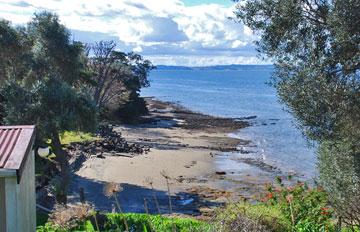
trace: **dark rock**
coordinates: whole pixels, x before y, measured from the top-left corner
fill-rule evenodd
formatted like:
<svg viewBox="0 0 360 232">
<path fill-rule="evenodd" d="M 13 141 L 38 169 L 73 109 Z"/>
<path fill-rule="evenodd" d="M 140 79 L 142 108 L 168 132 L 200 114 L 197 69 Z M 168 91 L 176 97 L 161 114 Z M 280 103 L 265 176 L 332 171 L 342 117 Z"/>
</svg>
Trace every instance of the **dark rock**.
<svg viewBox="0 0 360 232">
<path fill-rule="evenodd" d="M 216 174 L 219 175 L 226 175 L 226 172 L 224 171 L 217 171 Z"/>
<path fill-rule="evenodd" d="M 67 150 L 75 152 L 79 151 L 87 153 L 91 155 L 95 155 L 98 153 L 102 153 L 114 155 L 119 155 L 124 156 L 120 153 L 131 153 L 132 155 L 128 157 L 132 157 L 136 154 L 142 154 L 148 152 L 150 149 L 150 147 L 144 145 L 136 144 L 129 144 L 121 135 L 121 133 L 115 131 L 112 126 L 100 126 L 96 134 L 100 139 L 98 140 L 86 142 L 78 143 L 73 143 L 67 146 Z M 96 156 L 99 158 L 103 158 L 102 154 Z"/>
<path fill-rule="evenodd" d="M 98 153 L 97 158 L 105 159 L 105 156 L 103 154 L 99 154 Z"/>
</svg>

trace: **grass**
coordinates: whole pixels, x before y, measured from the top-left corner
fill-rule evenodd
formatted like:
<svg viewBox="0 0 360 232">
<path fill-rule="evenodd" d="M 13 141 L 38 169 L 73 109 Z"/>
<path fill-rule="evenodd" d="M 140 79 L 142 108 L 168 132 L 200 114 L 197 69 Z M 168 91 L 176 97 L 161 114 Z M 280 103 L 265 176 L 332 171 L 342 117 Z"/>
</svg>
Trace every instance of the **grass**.
<svg viewBox="0 0 360 232">
<path fill-rule="evenodd" d="M 90 141 L 94 141 L 100 139 L 90 133 L 86 133 L 77 131 L 67 131 L 60 135 L 60 137 L 61 143 L 64 145 L 68 145 L 72 143 L 76 143 Z"/>
<path fill-rule="evenodd" d="M 267 230 L 279 232 L 294 231 L 309 232 L 314 230 L 292 230 L 290 222 L 286 219 L 277 206 L 270 206 L 262 204 L 252 204 L 245 202 L 231 204 L 225 209 L 219 209 L 217 220 L 210 222 L 206 222 L 188 218 L 160 216 L 161 215 L 154 215 L 131 213 L 122 214 L 114 213 L 103 214 L 97 215 L 97 219 L 99 223 L 100 231 L 110 232 L 121 231 L 125 231 L 124 218 L 129 226 L 129 230 L 135 232 L 187 232 L 211 232 L 220 231 L 224 232 L 231 231 L 238 231 L 234 228 L 240 225 L 240 228 L 254 229 L 249 221 L 245 221 L 241 217 L 239 221 L 239 215 L 243 215 L 252 220 L 257 224 L 265 225 Z M 48 215 L 43 213 L 37 212 L 37 221 L 38 225 L 37 232 L 78 232 L 82 231 L 93 232 L 97 231 L 95 223 L 93 218 L 78 222 L 73 228 L 62 228 L 47 222 Z M 341 232 L 360 232 L 359 229 L 342 228 Z M 263 231 L 257 229 L 248 231 Z M 223 227 L 228 224 L 231 227 Z M 330 229 L 325 231 L 334 231 Z"/>
<path fill-rule="evenodd" d="M 169 232 L 176 228 L 176 231 L 179 232 L 211 231 L 211 227 L 208 223 L 188 218 L 178 218 L 155 215 L 128 213 L 130 214 L 108 214 L 107 216 L 111 224 L 115 224 L 120 225 L 120 229 L 125 229 L 122 222 L 123 218 L 126 217 L 126 219 L 129 224 L 131 231 L 165 231 L 163 232 L 169 231 Z"/>
<path fill-rule="evenodd" d="M 194 219 L 186 218 L 178 218 L 168 217 L 157 215 L 140 214 L 134 213 L 120 214 L 110 213 L 105 215 L 105 220 L 100 220 L 104 215 L 96 216 L 99 218 L 101 231 L 125 231 L 124 218 L 125 218 L 129 225 L 130 231 L 139 232 L 149 232 L 154 231 L 169 232 L 173 232 L 175 227 L 177 232 L 208 232 L 213 231 L 211 225 L 206 222 L 200 221 Z M 94 222 L 91 218 L 82 222 L 78 222 L 76 227 L 70 228 L 62 228 L 55 226 L 50 223 L 46 223 L 45 225 L 38 226 L 37 232 L 44 232 L 87 231 L 89 232 L 96 231 L 96 227 Z"/>
<path fill-rule="evenodd" d="M 75 143 L 88 142 L 98 140 L 101 138 L 97 137 L 90 133 L 86 133 L 78 131 L 66 131 L 60 135 L 60 141 L 63 146 L 70 145 L 68 144 Z M 42 158 L 49 158 L 51 159 L 55 157 L 55 155 L 56 154 L 52 153 Z M 50 144 L 51 144 L 51 140 L 48 140 L 47 143 Z"/>
</svg>

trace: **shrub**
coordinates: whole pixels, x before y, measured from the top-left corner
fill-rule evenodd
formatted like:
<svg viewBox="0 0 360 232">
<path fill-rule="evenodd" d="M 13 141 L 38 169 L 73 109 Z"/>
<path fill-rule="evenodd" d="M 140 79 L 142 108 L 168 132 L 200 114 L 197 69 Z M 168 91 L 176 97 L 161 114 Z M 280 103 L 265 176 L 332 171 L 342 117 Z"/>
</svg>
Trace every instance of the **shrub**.
<svg viewBox="0 0 360 232">
<path fill-rule="evenodd" d="M 79 224 L 80 226 L 81 227 L 86 224 L 86 219 L 88 218 L 95 213 L 95 212 L 90 205 L 86 204 L 78 204 L 76 205 L 66 206 L 60 205 L 56 205 L 55 209 L 53 213 L 49 215 L 49 219 L 50 223 L 49 225 L 54 225 L 54 229 L 61 231 L 67 231 L 72 229 L 73 228 L 79 228 Z"/>
<path fill-rule="evenodd" d="M 323 142 L 320 147 L 318 154 L 319 158 L 319 164 L 318 164 L 320 175 L 320 180 L 325 189 L 328 193 L 329 199 L 335 210 L 336 216 L 349 226 L 360 226 L 360 165 L 359 146 L 353 146 L 353 143 L 345 140 L 340 140 L 336 142 Z"/>
<path fill-rule="evenodd" d="M 330 231 L 334 230 L 333 219 L 332 221 L 333 210 L 329 205 L 326 192 L 319 188 L 309 188 L 306 183 L 299 182 L 295 185 L 286 187 L 283 183 L 282 179 L 278 177 L 278 186 L 268 186 L 268 192 L 266 196 L 263 200 L 266 205 L 278 207 L 287 220 L 291 223 L 293 231 Z"/>
<path fill-rule="evenodd" d="M 242 232 L 275 231 L 289 231 L 291 227 L 290 222 L 286 219 L 282 213 L 279 208 L 267 205 L 262 203 L 260 204 L 251 204 L 247 202 L 239 202 L 237 203 L 228 205 L 225 210 L 220 210 L 217 216 L 215 224 L 216 231 L 223 232 Z"/>
<path fill-rule="evenodd" d="M 217 224 L 218 231 L 228 232 L 243 231 L 295 231 L 302 232 L 335 231 L 335 222 L 333 218 L 333 209 L 328 204 L 328 198 L 326 192 L 319 188 L 309 188 L 305 183 L 299 182 L 293 186 L 284 186 L 282 178 L 278 177 L 278 185 L 267 185 L 267 192 L 260 202 L 253 204 L 245 202 L 241 202 L 229 205 L 224 211 L 219 214 Z"/>
<path fill-rule="evenodd" d="M 134 96 L 135 97 L 131 98 L 126 102 L 119 107 L 116 114 L 117 114 L 122 121 L 126 123 L 131 123 L 137 120 L 139 116 L 145 115 L 148 113 L 148 109 L 145 101 L 143 98 Z"/>
<path fill-rule="evenodd" d="M 125 231 L 125 227 L 123 222 L 125 217 L 129 225 L 130 231 L 137 232 L 149 232 L 151 231 L 172 232 L 175 227 L 177 232 L 202 232 L 213 231 L 211 225 L 205 222 L 187 218 L 173 218 L 157 215 L 137 214 L 133 213 L 123 214 L 118 214 L 110 213 L 112 214 L 100 215 L 96 216 L 99 218 L 105 217 L 104 220 L 99 219 L 99 226 L 101 231 Z M 54 232 L 77 231 L 88 231 L 86 232 L 96 231 L 96 226 L 94 222 L 93 217 L 88 218 L 90 219 L 79 221 L 77 225 L 71 228 L 64 229 L 60 226 L 52 223 L 48 223 L 43 226 L 38 227 L 37 232 Z"/>
<path fill-rule="evenodd" d="M 193 232 L 197 231 L 202 232 L 210 231 L 211 228 L 209 224 L 192 219 L 184 218 L 172 218 L 160 216 L 150 216 L 146 214 L 139 214 L 132 213 L 128 214 L 108 214 L 107 217 L 109 220 L 105 227 L 106 230 L 110 231 L 118 226 L 122 231 L 125 229 L 123 221 L 124 216 L 128 222 L 131 231 L 157 231 L 172 232 L 175 227 L 177 232 Z"/>
</svg>

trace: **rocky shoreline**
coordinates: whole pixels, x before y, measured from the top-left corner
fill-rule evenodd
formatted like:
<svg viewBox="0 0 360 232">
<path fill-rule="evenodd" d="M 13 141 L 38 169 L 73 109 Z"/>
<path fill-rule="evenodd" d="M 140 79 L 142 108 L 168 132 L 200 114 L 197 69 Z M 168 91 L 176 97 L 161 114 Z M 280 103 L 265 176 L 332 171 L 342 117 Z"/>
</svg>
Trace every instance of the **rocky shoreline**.
<svg viewBox="0 0 360 232">
<path fill-rule="evenodd" d="M 86 199 L 99 210 L 111 211 L 113 203 L 103 195 L 102 190 L 106 184 L 112 182 L 119 183 L 123 189 L 119 196 L 125 211 L 130 212 L 144 212 L 144 198 L 148 203 L 150 212 L 156 213 L 153 197 L 158 197 L 162 213 L 167 213 L 168 209 L 167 188 L 166 182 L 161 173 L 167 173 L 170 179 L 171 198 L 175 212 L 195 216 L 203 216 L 210 215 L 215 208 L 224 204 L 230 200 L 237 200 L 241 198 L 251 199 L 263 189 L 264 181 L 255 176 L 245 174 L 239 179 L 233 177 L 239 174 L 234 171 L 229 172 L 219 169 L 215 163 L 220 159 L 227 159 L 233 153 L 241 153 L 240 145 L 248 145 L 249 141 L 229 137 L 229 133 L 236 131 L 249 126 L 247 122 L 239 119 L 215 117 L 194 112 L 173 103 L 159 101 L 152 98 L 146 98 L 149 110 L 149 114 L 140 119 L 138 123 L 130 125 L 113 125 L 114 131 L 122 135 L 128 144 L 136 147 L 149 148 L 142 155 L 131 156 L 118 150 L 115 156 L 110 152 L 102 150 L 95 151 L 95 154 L 83 160 L 76 170 L 71 188 L 70 202 L 75 202 L 79 200 L 79 188 L 84 191 Z M 238 161 L 253 165 L 260 169 L 267 169 L 272 172 L 272 168 L 255 161 L 248 160 Z"/>
</svg>

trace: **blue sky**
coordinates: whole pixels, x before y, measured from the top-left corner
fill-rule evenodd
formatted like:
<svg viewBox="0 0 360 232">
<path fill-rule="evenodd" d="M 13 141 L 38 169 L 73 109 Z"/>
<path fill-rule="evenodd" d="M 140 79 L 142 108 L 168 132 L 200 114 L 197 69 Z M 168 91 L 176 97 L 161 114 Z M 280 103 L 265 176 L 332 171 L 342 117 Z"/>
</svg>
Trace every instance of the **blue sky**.
<svg viewBox="0 0 360 232">
<path fill-rule="evenodd" d="M 73 39 L 88 43 L 93 43 L 100 40 L 113 40 L 117 42 L 119 51 L 134 51 L 146 57 L 156 64 L 194 66 L 201 66 L 235 64 L 256 64 L 265 63 L 257 58 L 253 43 L 256 37 L 249 28 L 228 18 L 234 16 L 234 3 L 229 0 L 110 0 L 95 1 L 82 0 L 0 0 L 0 18 L 4 18 L 16 24 L 24 24 L 29 21 L 35 12 L 46 10 L 58 14 L 61 21 L 71 30 Z"/>
</svg>

